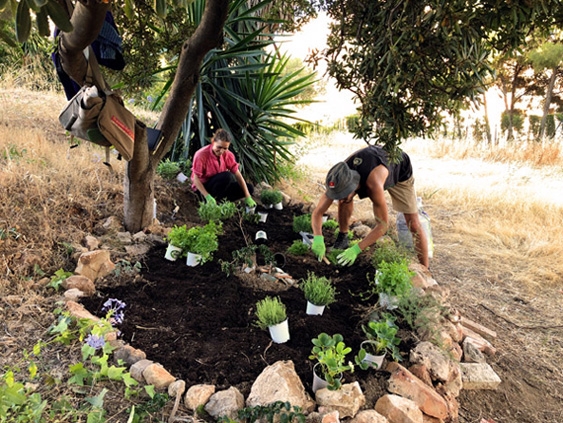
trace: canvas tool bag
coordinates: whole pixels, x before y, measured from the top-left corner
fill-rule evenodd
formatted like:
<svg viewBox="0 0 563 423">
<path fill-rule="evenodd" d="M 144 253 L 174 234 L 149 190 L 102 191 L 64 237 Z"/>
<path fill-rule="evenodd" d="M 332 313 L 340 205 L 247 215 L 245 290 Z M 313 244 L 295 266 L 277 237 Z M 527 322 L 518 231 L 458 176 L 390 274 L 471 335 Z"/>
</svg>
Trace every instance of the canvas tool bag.
<svg viewBox="0 0 563 423">
<path fill-rule="evenodd" d="M 76 137 L 98 144 L 107 148 L 114 146 L 123 158 L 128 161 L 132 159 L 134 148 L 136 118 L 130 111 L 126 109 L 121 98 L 108 88 L 99 70 L 96 59 L 90 46 L 87 53 L 88 66 L 87 83 L 80 90 L 67 104 L 59 115 L 59 120 L 63 127 Z"/>
</svg>

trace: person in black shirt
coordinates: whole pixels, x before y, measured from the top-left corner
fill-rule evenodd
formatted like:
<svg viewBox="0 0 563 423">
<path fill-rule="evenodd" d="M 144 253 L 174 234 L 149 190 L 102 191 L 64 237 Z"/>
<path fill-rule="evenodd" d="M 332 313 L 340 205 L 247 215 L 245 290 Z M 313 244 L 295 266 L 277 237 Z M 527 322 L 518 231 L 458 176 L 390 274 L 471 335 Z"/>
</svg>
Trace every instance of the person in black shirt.
<svg viewBox="0 0 563 423">
<path fill-rule="evenodd" d="M 312 222 L 313 236 L 312 251 L 321 261 L 327 251 L 322 233 L 322 217 L 334 200 L 338 202 L 338 213 L 339 233 L 333 248 L 345 250 L 337 257 L 339 265 L 352 265 L 361 251 L 373 244 L 388 231 L 388 210 L 384 192 L 389 191 L 395 211 L 402 212 L 415 241 L 415 249 L 419 262 L 428 268 L 429 264 L 427 239 L 418 215 L 418 208 L 411 162 L 408 155 L 402 151 L 400 160 L 396 163 L 389 162 L 387 154 L 383 148 L 376 146 L 369 146 L 355 152 L 344 161 L 336 164 L 328 171 L 326 179 L 326 191 L 321 197 L 312 214 Z M 352 247 L 348 247 L 348 235 L 350 220 L 353 210 L 353 198 L 356 194 L 362 199 L 368 197 L 372 201 L 376 224 L 364 239 Z"/>
</svg>

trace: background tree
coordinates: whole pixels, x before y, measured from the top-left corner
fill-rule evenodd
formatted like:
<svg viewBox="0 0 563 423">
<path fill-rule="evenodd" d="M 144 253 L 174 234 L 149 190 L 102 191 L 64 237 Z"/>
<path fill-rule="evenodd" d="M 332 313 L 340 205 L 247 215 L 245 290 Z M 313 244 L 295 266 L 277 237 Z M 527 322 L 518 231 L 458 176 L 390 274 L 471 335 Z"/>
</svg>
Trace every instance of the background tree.
<svg viewBox="0 0 563 423">
<path fill-rule="evenodd" d="M 354 134 L 368 142 L 373 140 L 385 146 L 391 153 L 406 137 L 430 134 L 439 127 L 444 112 L 456 112 L 469 101 L 475 101 L 486 88 L 486 77 L 492 73 L 491 52 L 507 52 L 521 46 L 532 29 L 545 30 L 562 21 L 563 4 L 556 0 L 506 2 L 491 0 L 477 2 L 466 0 L 433 0 L 425 2 L 398 0 L 385 1 L 325 0 L 323 6 L 334 20 L 324 56 L 328 63 L 328 73 L 336 78 L 338 87 L 353 91 L 360 103 L 360 122 Z"/>
<path fill-rule="evenodd" d="M 549 41 L 542 44 L 536 49 L 529 53 L 529 57 L 534 69 L 537 73 L 549 71 L 549 81 L 545 90 L 545 95 L 543 105 L 543 112 L 540 124 L 538 136 L 540 140 L 544 137 L 546 129 L 546 125 L 553 97 L 556 96 L 556 100 L 561 104 L 562 100 L 554 91 L 557 80 L 563 76 L 563 44 Z"/>
</svg>

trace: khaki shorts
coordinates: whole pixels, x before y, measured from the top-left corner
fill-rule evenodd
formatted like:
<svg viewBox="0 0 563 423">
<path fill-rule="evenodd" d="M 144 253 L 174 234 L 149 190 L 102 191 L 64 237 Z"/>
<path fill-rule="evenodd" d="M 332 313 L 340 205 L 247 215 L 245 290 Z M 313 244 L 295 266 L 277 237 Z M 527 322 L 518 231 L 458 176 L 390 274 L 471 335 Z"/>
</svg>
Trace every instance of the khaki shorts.
<svg viewBox="0 0 563 423">
<path fill-rule="evenodd" d="M 397 183 L 396 185 L 388 189 L 392 202 L 393 207 L 396 212 L 407 213 L 413 214 L 418 212 L 418 208 L 415 189 L 414 186 L 414 177 L 412 176 L 405 181 Z"/>
</svg>

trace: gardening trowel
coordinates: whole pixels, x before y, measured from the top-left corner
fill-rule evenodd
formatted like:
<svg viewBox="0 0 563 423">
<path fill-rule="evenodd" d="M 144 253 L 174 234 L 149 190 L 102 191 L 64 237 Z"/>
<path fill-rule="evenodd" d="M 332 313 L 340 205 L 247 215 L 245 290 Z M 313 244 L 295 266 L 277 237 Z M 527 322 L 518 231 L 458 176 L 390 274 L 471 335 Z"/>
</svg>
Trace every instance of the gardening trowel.
<svg viewBox="0 0 563 423">
<path fill-rule="evenodd" d="M 302 237 L 304 243 L 310 247 L 312 246 L 314 235 L 303 231 L 300 231 L 299 233 Z M 327 256 L 323 256 L 322 260 L 327 264 L 330 264 L 330 261 L 325 257 Z"/>
</svg>

